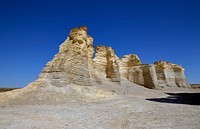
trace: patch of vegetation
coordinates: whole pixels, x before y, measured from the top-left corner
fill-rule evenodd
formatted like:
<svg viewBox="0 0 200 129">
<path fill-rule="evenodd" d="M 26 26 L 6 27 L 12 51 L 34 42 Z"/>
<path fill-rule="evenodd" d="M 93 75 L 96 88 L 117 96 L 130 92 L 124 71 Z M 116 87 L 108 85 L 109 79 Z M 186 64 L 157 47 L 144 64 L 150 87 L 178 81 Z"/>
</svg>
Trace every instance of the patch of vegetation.
<svg viewBox="0 0 200 129">
<path fill-rule="evenodd" d="M 0 88 L 0 92 L 5 92 L 17 89 L 20 89 L 18 88 Z"/>
</svg>

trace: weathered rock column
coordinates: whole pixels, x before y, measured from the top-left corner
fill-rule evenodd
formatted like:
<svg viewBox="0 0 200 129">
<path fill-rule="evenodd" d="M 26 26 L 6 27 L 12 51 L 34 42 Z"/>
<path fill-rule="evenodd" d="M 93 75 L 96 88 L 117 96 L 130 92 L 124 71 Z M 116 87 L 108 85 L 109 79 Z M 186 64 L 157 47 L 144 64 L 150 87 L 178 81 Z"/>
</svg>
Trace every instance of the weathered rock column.
<svg viewBox="0 0 200 129">
<path fill-rule="evenodd" d="M 186 77 L 184 73 L 184 69 L 180 66 L 173 64 L 172 67 L 174 71 L 175 77 L 175 82 L 178 87 L 181 87 L 190 88 L 190 86 L 188 82 L 187 81 Z"/>
<path fill-rule="evenodd" d="M 111 47 L 99 46 L 94 47 L 96 48 L 96 54 L 94 60 L 93 58 L 95 70 L 106 76 L 106 78 L 111 78 L 111 81 L 116 82 L 120 82 L 121 80 L 119 70 L 119 58 L 114 54 L 114 50 Z"/>
<path fill-rule="evenodd" d="M 132 68 L 130 69 L 132 69 L 133 66 L 137 66 L 141 64 L 140 60 L 136 54 L 128 54 L 130 55 L 125 55 L 121 58 L 120 63 L 120 74 L 122 78 L 126 78 L 128 79 L 129 77 L 129 72 L 130 74 L 132 73 L 128 71 L 133 71 L 128 69 Z"/>
<path fill-rule="evenodd" d="M 137 84 L 145 86 L 144 85 L 144 84 L 143 70 L 142 66 L 135 66 L 128 69 L 128 80 Z"/>
<path fill-rule="evenodd" d="M 160 86 L 163 87 L 167 86 L 172 87 L 189 87 L 189 85 L 186 78 L 184 74 L 184 70 L 181 66 L 167 62 L 163 61 L 158 61 L 154 63 L 156 68 L 156 71 L 159 83 Z"/>
<path fill-rule="evenodd" d="M 144 85 L 145 87 L 153 89 L 154 88 L 159 88 L 156 74 L 155 66 L 152 64 L 147 64 L 149 65 L 144 65 L 143 70 L 144 81 Z"/>
<path fill-rule="evenodd" d="M 71 83 L 79 85 L 91 85 L 91 81 L 92 61 L 92 56 L 94 52 L 92 45 L 93 39 L 87 33 L 87 27 L 82 26 L 74 29 L 71 29 L 69 35 L 65 41 L 61 44 L 59 48 L 59 52 L 54 56 L 53 60 L 49 61 L 43 69 L 41 73 L 38 78 L 38 82 L 39 81 L 46 85 L 62 86 L 66 86 L 66 85 Z"/>
</svg>

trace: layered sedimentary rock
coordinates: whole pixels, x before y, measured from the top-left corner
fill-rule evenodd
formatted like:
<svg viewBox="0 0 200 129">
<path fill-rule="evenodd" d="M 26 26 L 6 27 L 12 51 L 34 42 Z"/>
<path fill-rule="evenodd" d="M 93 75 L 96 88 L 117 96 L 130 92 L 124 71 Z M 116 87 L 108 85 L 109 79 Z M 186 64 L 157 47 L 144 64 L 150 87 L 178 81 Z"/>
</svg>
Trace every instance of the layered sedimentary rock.
<svg viewBox="0 0 200 129">
<path fill-rule="evenodd" d="M 100 74 L 104 74 L 106 77 L 106 73 L 107 61 L 107 47 L 103 46 L 95 46 L 96 51 L 95 56 L 94 60 L 93 58 L 94 66 L 95 70 L 99 71 Z"/>
<path fill-rule="evenodd" d="M 156 88 L 158 85 L 156 74 L 155 68 L 154 65 L 146 64 L 141 64 L 141 62 L 139 58 L 136 54 L 129 54 L 131 55 L 126 55 L 121 58 L 120 63 L 120 73 L 122 77 L 126 78 L 130 81 L 140 85 L 142 85 L 149 88 Z"/>
<path fill-rule="evenodd" d="M 74 84 L 84 86 L 90 86 L 94 84 L 102 84 L 102 78 L 109 78 L 103 80 L 109 80 L 112 82 L 116 82 L 120 83 L 121 79 L 126 80 L 144 86 L 148 88 L 156 88 L 168 86 L 173 87 L 189 87 L 189 85 L 184 74 L 184 70 L 181 66 L 174 64 L 162 61 L 155 62 L 154 64 L 142 64 L 138 56 L 135 54 L 124 55 L 120 60 L 114 52 L 114 51 L 111 47 L 101 46 L 95 46 L 96 51 L 94 59 L 92 59 L 94 53 L 94 49 L 92 46 L 93 40 L 94 39 L 87 34 L 87 27 L 82 26 L 71 30 L 66 40 L 61 44 L 59 48 L 59 52 L 55 55 L 53 59 L 46 64 L 36 81 L 33 83 L 34 85 L 47 86 L 49 85 L 59 87 L 67 86 L 69 84 Z"/>
<path fill-rule="evenodd" d="M 134 66 L 130 68 L 129 67 L 128 76 L 128 80 L 130 80 L 130 81 L 140 85 L 144 86 L 148 88 L 154 88 L 158 87 L 158 83 L 155 69 L 155 66 L 151 64 L 143 64 L 138 66 Z"/>
<path fill-rule="evenodd" d="M 114 51 L 111 47 L 101 46 L 97 46 L 95 48 L 96 50 L 96 54 L 94 60 L 93 58 L 94 64 L 95 70 L 96 70 L 105 75 L 107 79 L 108 78 L 112 78 L 110 79 L 114 82 L 120 82 L 121 78 L 120 79 L 119 66 L 119 58 L 115 55 Z"/>
<path fill-rule="evenodd" d="M 132 66 L 137 66 L 141 64 L 140 60 L 136 54 L 128 54 L 130 55 L 125 55 L 121 58 L 120 63 L 120 72 L 122 77 L 127 78 L 128 78 L 129 74 L 128 76 L 129 72 L 129 68 L 134 67 Z"/>
<path fill-rule="evenodd" d="M 39 76 L 37 81 L 44 83 L 48 85 L 60 86 L 64 86 L 71 83 L 79 85 L 90 85 L 91 81 L 91 76 L 92 68 L 91 70 L 92 62 L 92 56 L 94 52 L 93 48 L 92 47 L 93 38 L 88 35 L 87 34 L 87 28 L 85 27 L 78 27 L 80 28 L 71 29 L 69 35 L 65 41 L 61 44 L 59 48 L 59 52 L 54 56 L 53 60 L 47 63 Z"/>
<path fill-rule="evenodd" d="M 153 64 L 141 64 L 140 60 L 137 55 L 126 55 L 122 57 L 120 61 L 120 73 L 122 77 L 126 78 L 130 81 L 140 85 L 142 85 L 148 88 L 153 88 L 172 87 L 190 87 L 184 74 L 184 70 L 181 66 L 167 62 L 163 61 L 158 61 Z"/>
<path fill-rule="evenodd" d="M 42 70 L 37 79 L 33 82 L 29 84 L 24 88 L 3 94 L 0 94 L 0 103 L 11 104 L 30 104 L 34 103 L 43 104 L 59 103 L 74 102 L 87 102 L 99 100 L 109 99 L 119 94 L 134 93 L 130 91 L 133 90 L 132 86 L 138 86 L 133 83 L 135 83 L 148 88 L 175 87 L 190 87 L 184 74 L 184 70 L 181 66 L 174 64 L 162 61 L 155 62 L 154 64 L 142 64 L 138 56 L 134 54 L 125 55 L 120 60 L 116 55 L 111 47 L 101 46 L 95 46 L 96 52 L 93 59 L 94 52 L 94 48 L 92 46 L 93 40 L 94 39 L 87 34 L 87 27 L 82 26 L 74 29 L 71 29 L 69 34 L 65 41 L 59 46 L 59 51 L 52 60 L 48 62 Z M 137 89 L 139 87 L 134 87 Z"/>
<path fill-rule="evenodd" d="M 160 87 L 161 86 L 179 87 L 189 87 L 189 85 L 184 74 L 184 69 L 179 65 L 173 64 L 168 62 L 162 61 L 158 61 L 154 63 L 155 65 L 157 77 Z"/>
</svg>

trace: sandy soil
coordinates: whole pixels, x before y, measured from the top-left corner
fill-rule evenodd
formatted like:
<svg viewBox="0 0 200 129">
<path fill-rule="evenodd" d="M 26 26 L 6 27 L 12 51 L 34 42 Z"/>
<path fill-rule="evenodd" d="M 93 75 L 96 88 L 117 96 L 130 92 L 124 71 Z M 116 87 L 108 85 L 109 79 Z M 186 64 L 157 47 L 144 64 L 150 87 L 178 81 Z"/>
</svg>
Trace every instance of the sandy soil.
<svg viewBox="0 0 200 129">
<path fill-rule="evenodd" d="M 146 89 L 140 86 L 134 86 L 134 89 L 127 86 L 124 91 L 120 94 L 110 98 L 106 99 L 102 99 L 97 101 L 81 102 L 73 102 L 62 104 L 29 104 L 19 105 L 13 104 L 9 105 L 1 104 L 0 102 L 0 129 L 200 129 L 200 103 L 199 99 L 200 95 L 200 90 L 198 89 L 171 88 L 159 90 Z M 113 89 L 120 89 L 120 86 Z M 112 88 L 109 90 L 113 90 Z"/>
</svg>

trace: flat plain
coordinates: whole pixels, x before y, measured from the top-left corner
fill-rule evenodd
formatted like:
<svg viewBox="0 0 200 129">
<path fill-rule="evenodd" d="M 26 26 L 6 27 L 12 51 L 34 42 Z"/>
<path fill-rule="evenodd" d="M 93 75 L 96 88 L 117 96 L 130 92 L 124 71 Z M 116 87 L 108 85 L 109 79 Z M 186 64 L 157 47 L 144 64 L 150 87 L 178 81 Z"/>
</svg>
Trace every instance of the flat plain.
<svg viewBox="0 0 200 129">
<path fill-rule="evenodd" d="M 200 125 L 200 89 L 176 88 L 166 88 L 158 90 L 152 89 L 147 89 L 140 86 L 136 85 L 132 87 L 128 86 L 123 87 L 123 92 L 120 86 L 114 86 L 115 92 L 121 91 L 121 93 L 117 93 L 118 95 L 105 99 L 98 100 L 85 102 L 79 101 L 70 102 L 59 104 L 60 103 L 54 104 L 9 104 L 11 105 L 0 104 L 0 128 L 3 129 L 71 129 L 199 129 Z M 110 89 L 112 92 L 112 87 Z"/>
</svg>

